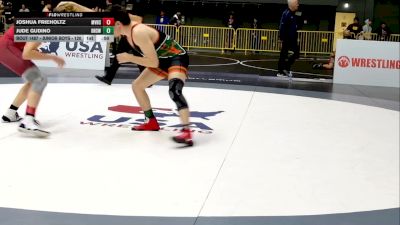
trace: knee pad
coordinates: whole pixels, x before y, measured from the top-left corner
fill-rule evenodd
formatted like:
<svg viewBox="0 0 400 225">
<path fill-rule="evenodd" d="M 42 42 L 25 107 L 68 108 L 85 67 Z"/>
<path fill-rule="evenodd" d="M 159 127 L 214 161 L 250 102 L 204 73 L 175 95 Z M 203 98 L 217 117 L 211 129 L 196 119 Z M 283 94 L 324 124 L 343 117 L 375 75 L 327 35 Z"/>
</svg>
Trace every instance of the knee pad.
<svg viewBox="0 0 400 225">
<path fill-rule="evenodd" d="M 188 106 L 187 102 L 182 93 L 182 88 L 183 90 L 184 82 L 180 79 L 176 78 L 169 80 L 169 92 L 170 98 L 174 101 L 177 106 L 177 109 L 180 110 L 188 108 Z"/>
<path fill-rule="evenodd" d="M 43 76 L 37 67 L 33 67 L 27 70 L 26 70 L 22 76 L 26 81 L 31 83 L 33 91 L 39 94 L 42 94 L 48 82 L 47 77 Z"/>
</svg>

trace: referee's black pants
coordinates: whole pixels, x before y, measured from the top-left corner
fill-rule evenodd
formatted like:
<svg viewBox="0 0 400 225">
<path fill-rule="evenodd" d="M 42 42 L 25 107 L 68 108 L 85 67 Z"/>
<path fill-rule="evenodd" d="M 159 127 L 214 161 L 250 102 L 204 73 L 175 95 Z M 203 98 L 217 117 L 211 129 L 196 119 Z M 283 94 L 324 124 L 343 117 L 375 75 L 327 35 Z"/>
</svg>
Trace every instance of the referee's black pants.
<svg viewBox="0 0 400 225">
<path fill-rule="evenodd" d="M 281 73 L 285 70 L 290 71 L 291 67 L 294 63 L 297 58 L 299 58 L 299 48 L 296 39 L 296 42 L 292 41 L 294 42 L 283 41 L 282 44 L 282 48 L 281 48 L 279 60 L 278 65 L 278 72 Z"/>
</svg>

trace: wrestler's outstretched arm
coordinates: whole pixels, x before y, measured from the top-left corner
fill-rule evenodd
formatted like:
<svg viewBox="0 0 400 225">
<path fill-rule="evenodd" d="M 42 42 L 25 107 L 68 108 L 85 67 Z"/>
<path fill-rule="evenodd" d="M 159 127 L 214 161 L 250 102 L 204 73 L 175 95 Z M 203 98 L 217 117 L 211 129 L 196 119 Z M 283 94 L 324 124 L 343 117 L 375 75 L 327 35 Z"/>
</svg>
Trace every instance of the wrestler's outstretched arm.
<svg viewBox="0 0 400 225">
<path fill-rule="evenodd" d="M 63 58 L 53 55 L 39 52 L 37 49 L 41 44 L 40 42 L 27 42 L 24 47 L 22 56 L 24 60 L 50 60 L 54 61 L 57 65 L 58 67 L 62 68 L 65 64 L 65 62 Z"/>
</svg>

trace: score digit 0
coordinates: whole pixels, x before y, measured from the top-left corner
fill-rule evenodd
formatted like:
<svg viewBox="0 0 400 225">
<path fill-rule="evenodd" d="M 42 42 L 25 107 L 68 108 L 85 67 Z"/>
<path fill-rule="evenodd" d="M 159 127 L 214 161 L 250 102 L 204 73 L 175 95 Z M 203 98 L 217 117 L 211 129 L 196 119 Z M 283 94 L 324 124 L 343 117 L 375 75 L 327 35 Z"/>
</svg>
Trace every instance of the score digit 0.
<svg viewBox="0 0 400 225">
<path fill-rule="evenodd" d="M 103 18 L 103 26 L 114 26 L 115 20 L 114 22 L 114 18 Z"/>
<path fill-rule="evenodd" d="M 103 27 L 103 34 L 109 35 L 113 35 L 114 33 L 114 27 Z"/>
</svg>

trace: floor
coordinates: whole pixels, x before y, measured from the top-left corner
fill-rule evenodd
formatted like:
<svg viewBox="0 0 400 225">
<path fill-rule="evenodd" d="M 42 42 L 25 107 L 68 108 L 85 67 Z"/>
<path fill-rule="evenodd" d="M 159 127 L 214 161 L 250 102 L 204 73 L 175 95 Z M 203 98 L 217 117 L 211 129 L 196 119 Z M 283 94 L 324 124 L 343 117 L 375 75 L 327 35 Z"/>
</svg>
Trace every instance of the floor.
<svg viewBox="0 0 400 225">
<path fill-rule="evenodd" d="M 259 60 L 252 56 L 247 59 L 230 56 L 207 55 L 192 54 L 190 79 L 184 91 L 191 107 L 195 147 L 184 149 L 171 142 L 171 138 L 179 128 L 179 121 L 164 81 L 148 90 L 156 115 L 162 124 L 162 131 L 153 133 L 139 133 L 129 130 L 133 125 L 144 120 L 128 85 L 138 74 L 137 68 L 129 66 L 121 68 L 113 86 L 101 85 L 92 77 L 100 71 L 42 69 L 51 78 L 37 116 L 43 127 L 53 133 L 49 139 L 33 139 L 19 134 L 16 129 L 17 124 L 0 124 L 0 225 L 51 225 L 57 224 L 76 225 L 251 225 L 270 225 L 274 224 L 293 225 L 396 225 L 400 223 L 399 192 L 399 89 L 343 85 L 334 85 L 325 74 L 309 75 L 307 59 L 300 61 L 295 68 L 299 68 L 293 80 L 273 76 L 274 68 L 268 64 L 252 64 L 253 68 L 244 65 L 246 60 Z M 22 82 L 0 67 L 0 108 L 6 109 Z"/>
</svg>

